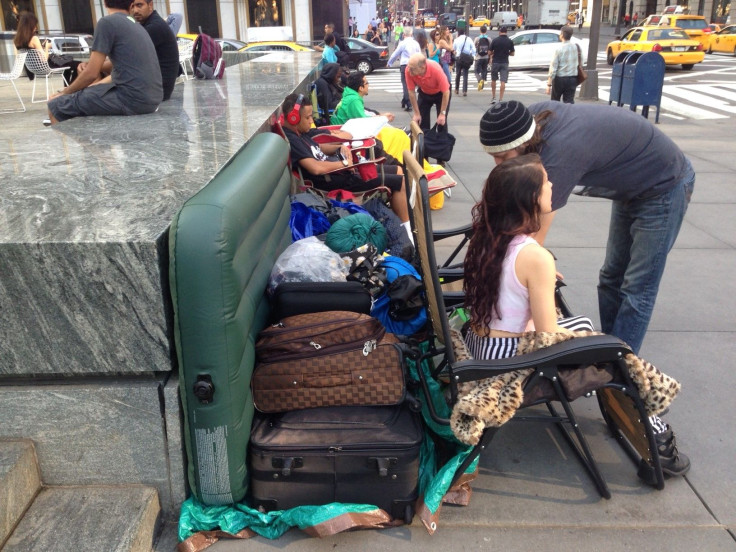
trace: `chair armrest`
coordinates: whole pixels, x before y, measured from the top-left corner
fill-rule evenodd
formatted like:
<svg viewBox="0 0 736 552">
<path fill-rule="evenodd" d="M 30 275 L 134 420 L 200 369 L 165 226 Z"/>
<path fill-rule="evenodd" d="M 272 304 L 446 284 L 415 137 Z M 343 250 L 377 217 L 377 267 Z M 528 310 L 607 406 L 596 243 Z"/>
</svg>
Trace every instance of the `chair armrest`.
<svg viewBox="0 0 736 552">
<path fill-rule="evenodd" d="M 437 270 L 438 276 L 441 283 L 445 283 L 445 281 L 454 281 L 459 280 L 464 278 L 464 268 L 460 267 L 439 267 Z"/>
<path fill-rule="evenodd" d="M 335 169 L 324 174 L 332 174 L 339 173 L 357 168 L 358 166 L 365 165 L 374 164 L 376 165 L 384 163 L 385 157 L 374 159 L 366 159 L 362 162 L 358 163 L 354 163 L 353 165 L 336 169 Z"/>
<path fill-rule="evenodd" d="M 466 224 L 466 225 L 459 227 L 451 229 L 439 230 L 433 230 L 433 237 L 434 241 L 438 241 L 444 239 L 457 236 L 462 235 L 469 239 L 472 235 L 472 224 Z"/>
<path fill-rule="evenodd" d="M 478 380 L 513 371 L 534 368 L 540 369 L 563 365 L 586 365 L 603 362 L 615 362 L 632 352 L 626 344 L 614 336 L 606 335 L 597 335 L 576 338 L 565 342 L 552 345 L 527 354 L 502 359 L 486 360 L 478 360 L 474 359 L 455 363 L 452 368 L 452 372 L 458 383 Z"/>
</svg>

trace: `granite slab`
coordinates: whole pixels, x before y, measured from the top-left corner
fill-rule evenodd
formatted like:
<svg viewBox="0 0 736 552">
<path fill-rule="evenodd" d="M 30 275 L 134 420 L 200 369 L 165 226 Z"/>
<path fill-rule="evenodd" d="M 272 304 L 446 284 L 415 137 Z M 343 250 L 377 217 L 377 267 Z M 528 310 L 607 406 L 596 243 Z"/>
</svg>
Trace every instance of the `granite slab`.
<svg viewBox="0 0 736 552">
<path fill-rule="evenodd" d="M 228 67 L 222 80 L 190 80 L 176 86 L 172 99 L 163 103 L 155 114 L 129 117 L 94 117 L 73 119 L 48 128 L 38 125 L 15 126 L 0 134 L 0 376 L 139 373 L 171 370 L 171 310 L 167 306 L 167 230 L 172 217 L 187 199 L 201 189 L 257 132 L 269 130 L 269 120 L 286 95 L 296 90 L 306 92 L 307 82 L 314 78 L 317 53 L 271 54 Z"/>
<path fill-rule="evenodd" d="M 181 482 L 177 485 L 175 506 L 169 477 L 170 469 L 181 471 L 184 463 L 181 453 L 172 460 L 176 463 L 171 469 L 168 462 L 169 451 L 164 416 L 164 406 L 161 401 L 162 383 L 155 380 L 129 379 L 111 382 L 109 378 L 93 382 L 68 384 L 40 384 L 0 386 L 0 435 L 11 438 L 26 438 L 34 441 L 43 484 L 51 485 L 145 484 L 158 490 L 162 507 L 167 513 L 177 508 L 182 496 Z M 170 419 L 180 416 L 175 405 L 168 405 Z"/>
<path fill-rule="evenodd" d="M 33 445 L 30 440 L 0 440 L 0 549 L 31 502 L 41 487 L 40 475 Z"/>
<path fill-rule="evenodd" d="M 80 552 L 149 552 L 152 548 L 159 509 L 158 498 L 154 489 L 141 486 L 97 486 L 91 487 L 64 487 L 43 489 L 3 548 L 3 552 L 58 552 L 74 550 Z"/>
</svg>

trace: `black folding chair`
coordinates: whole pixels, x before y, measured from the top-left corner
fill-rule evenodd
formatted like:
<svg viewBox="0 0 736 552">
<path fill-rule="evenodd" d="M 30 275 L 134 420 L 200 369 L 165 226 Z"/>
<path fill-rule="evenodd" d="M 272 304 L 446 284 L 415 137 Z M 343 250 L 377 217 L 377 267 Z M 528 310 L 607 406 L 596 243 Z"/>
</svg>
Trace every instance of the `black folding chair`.
<svg viewBox="0 0 736 552">
<path fill-rule="evenodd" d="M 596 393 L 603 416 L 611 431 L 639 468 L 639 477 L 661 490 L 665 485 L 654 435 L 639 391 L 629 375 L 624 357 L 632 351 L 614 336 L 601 335 L 581 337 L 547 347 L 528 354 L 495 360 L 474 360 L 453 342 L 435 256 L 426 180 L 422 168 L 407 150 L 404 156 L 407 193 L 415 194 L 410 209 L 412 229 L 420 262 L 420 271 L 426 290 L 426 303 L 431 324 L 429 351 L 415 354 L 418 362 L 441 359 L 429 374 L 419 369 L 419 383 L 426 396 L 430 396 L 428 378 L 440 379 L 449 385 L 449 401 L 452 407 L 458 402 L 458 385 L 523 370 L 532 370 L 523 384 L 524 399 L 520 408 L 544 404 L 550 415 L 515 415 L 512 421 L 532 421 L 553 422 L 573 449 L 603 497 L 610 498 L 611 494 L 579 425 L 571 403 L 578 396 Z M 456 481 L 491 442 L 499 427 L 486 426 L 472 452 L 454 473 Z M 428 410 L 435 423 L 448 425 L 451 421 L 438 415 L 431 401 L 427 401 Z"/>
</svg>

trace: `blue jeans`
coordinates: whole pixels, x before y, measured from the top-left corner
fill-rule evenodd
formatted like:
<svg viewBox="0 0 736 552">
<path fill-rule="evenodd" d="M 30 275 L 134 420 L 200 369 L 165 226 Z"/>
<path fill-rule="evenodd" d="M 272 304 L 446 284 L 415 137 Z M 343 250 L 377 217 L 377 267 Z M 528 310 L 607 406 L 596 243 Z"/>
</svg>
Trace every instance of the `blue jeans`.
<svg viewBox="0 0 736 552">
<path fill-rule="evenodd" d="M 449 66 L 446 62 L 442 61 L 441 60 L 440 64 L 444 73 L 446 76 L 450 85 L 452 85 L 451 71 L 450 70 Z"/>
<path fill-rule="evenodd" d="M 400 65 L 400 79 L 401 81 L 403 94 L 401 104 L 402 108 L 411 106 L 408 94 L 408 90 L 406 80 L 405 72 L 407 65 Z"/>
<path fill-rule="evenodd" d="M 635 353 L 639 351 L 648 327 L 668 254 L 676 239 L 694 188 L 695 174 L 688 160 L 681 178 L 673 189 L 658 196 L 642 200 L 620 201 L 613 202 L 605 262 L 599 274 L 598 297 L 602 331 L 616 336 L 626 342 Z"/>
</svg>

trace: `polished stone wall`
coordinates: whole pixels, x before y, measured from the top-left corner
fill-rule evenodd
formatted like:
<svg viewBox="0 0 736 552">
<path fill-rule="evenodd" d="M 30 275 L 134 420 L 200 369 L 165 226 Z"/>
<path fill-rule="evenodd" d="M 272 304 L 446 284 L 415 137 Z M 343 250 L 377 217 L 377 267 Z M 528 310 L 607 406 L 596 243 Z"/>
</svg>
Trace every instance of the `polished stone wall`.
<svg viewBox="0 0 736 552">
<path fill-rule="evenodd" d="M 172 315 L 168 294 L 168 229 L 171 219 L 184 202 L 202 188 L 257 133 L 269 129 L 269 121 L 286 95 L 296 90 L 305 92 L 320 56 L 309 53 L 277 53 L 228 66 L 222 81 L 188 81 L 177 84 L 173 97 L 153 114 L 144 116 L 79 118 L 47 128 L 34 121 L 26 128 L 0 131 L 0 437 L 32 438 L 36 445 L 43 479 L 46 484 L 141 483 L 157 487 L 165 514 L 174 516 L 186 494 L 178 386 L 171 335 Z"/>
</svg>

